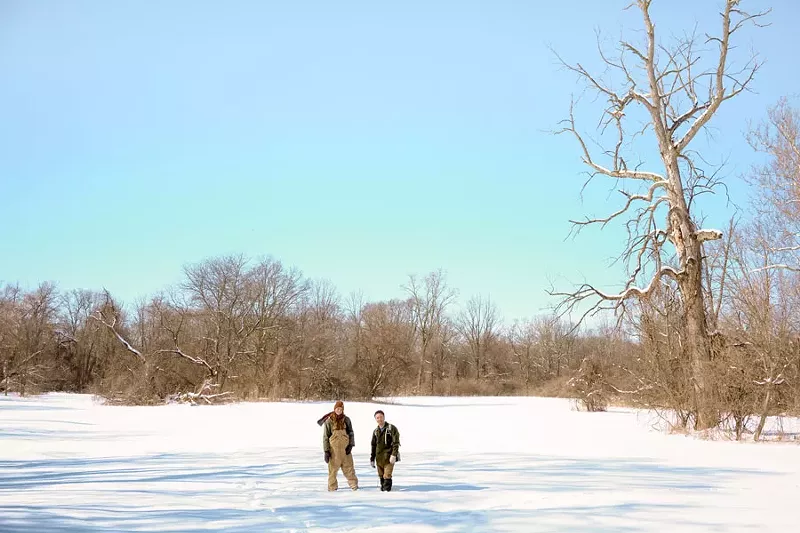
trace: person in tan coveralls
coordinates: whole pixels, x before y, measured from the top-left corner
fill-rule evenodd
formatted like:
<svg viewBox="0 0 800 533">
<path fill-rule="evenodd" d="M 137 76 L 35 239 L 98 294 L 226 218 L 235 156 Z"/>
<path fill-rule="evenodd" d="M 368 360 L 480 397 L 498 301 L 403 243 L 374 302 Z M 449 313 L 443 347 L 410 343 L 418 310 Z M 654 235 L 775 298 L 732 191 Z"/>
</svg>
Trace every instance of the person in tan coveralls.
<svg viewBox="0 0 800 533">
<path fill-rule="evenodd" d="M 324 458 L 328 466 L 328 491 L 334 491 L 338 489 L 337 473 L 340 468 L 347 480 L 349 487 L 353 490 L 358 490 L 358 481 L 355 471 L 353 458 L 351 452 L 355 442 L 353 428 L 349 417 L 345 416 L 343 402 L 337 401 L 332 412 L 324 422 L 323 431 L 323 442 Z"/>
</svg>

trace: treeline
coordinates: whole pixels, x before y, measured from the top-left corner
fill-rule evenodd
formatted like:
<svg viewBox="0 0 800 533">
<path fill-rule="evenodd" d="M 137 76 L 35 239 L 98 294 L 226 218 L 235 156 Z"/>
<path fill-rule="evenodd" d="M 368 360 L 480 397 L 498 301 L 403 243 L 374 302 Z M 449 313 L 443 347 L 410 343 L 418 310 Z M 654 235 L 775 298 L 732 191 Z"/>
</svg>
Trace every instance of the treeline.
<svg viewBox="0 0 800 533">
<path fill-rule="evenodd" d="M 552 392 L 558 394 L 584 358 L 591 356 L 608 338 L 570 332 L 570 326 L 556 317 L 541 317 L 507 326 L 501 324 L 495 305 L 486 297 L 471 298 L 460 313 L 449 313 L 457 297 L 440 270 L 421 278 L 411 276 L 403 287 L 406 298 L 366 303 L 357 293 L 343 299 L 331 283 L 306 279 L 299 271 L 270 258 L 256 261 L 237 256 L 214 258 L 185 268 L 182 282 L 167 292 L 124 309 L 110 293 L 85 290 L 62 292 L 48 282 L 29 292 L 8 284 L 0 294 L 0 390 L 29 394 L 52 390 L 96 393 L 126 403 L 156 403 L 172 398 L 194 399 L 361 398 L 398 394 L 531 394 L 555 379 L 559 381 Z"/>
</svg>

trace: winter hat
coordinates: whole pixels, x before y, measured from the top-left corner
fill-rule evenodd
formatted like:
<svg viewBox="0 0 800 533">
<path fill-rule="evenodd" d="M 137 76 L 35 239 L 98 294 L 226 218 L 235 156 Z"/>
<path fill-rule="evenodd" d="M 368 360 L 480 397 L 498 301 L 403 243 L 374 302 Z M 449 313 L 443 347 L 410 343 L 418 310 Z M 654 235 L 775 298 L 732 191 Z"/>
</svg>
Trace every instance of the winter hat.
<svg viewBox="0 0 800 533">
<path fill-rule="evenodd" d="M 334 409 L 335 409 L 338 407 L 342 407 L 342 410 L 344 407 L 343 402 L 340 400 L 335 402 Z"/>
</svg>

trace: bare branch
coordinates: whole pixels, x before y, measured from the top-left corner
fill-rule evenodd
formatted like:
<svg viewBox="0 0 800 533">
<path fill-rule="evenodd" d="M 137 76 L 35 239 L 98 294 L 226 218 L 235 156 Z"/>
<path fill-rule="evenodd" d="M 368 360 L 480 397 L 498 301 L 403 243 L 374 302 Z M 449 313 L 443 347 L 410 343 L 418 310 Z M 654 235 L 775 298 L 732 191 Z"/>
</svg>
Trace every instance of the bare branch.
<svg viewBox="0 0 800 533">
<path fill-rule="evenodd" d="M 601 223 L 603 227 L 612 220 L 625 213 L 634 201 L 641 201 L 652 202 L 654 191 L 659 188 L 667 187 L 670 184 L 666 181 L 657 181 L 651 185 L 647 194 L 645 195 L 630 194 L 623 191 L 618 191 L 622 194 L 627 197 L 627 201 L 622 208 L 605 218 L 587 219 L 583 221 L 579 221 L 571 220 L 570 222 L 575 225 L 588 225 L 597 223 Z"/>
<path fill-rule="evenodd" d="M 762 271 L 775 270 L 785 270 L 793 272 L 800 272 L 800 267 L 795 266 L 783 263 L 779 264 L 772 264 L 750 270 L 750 272 L 754 273 Z"/>
<path fill-rule="evenodd" d="M 146 362 L 144 355 L 130 344 L 115 328 L 117 319 L 116 314 L 110 322 L 104 317 L 101 311 L 98 311 L 89 317 L 105 325 L 110 330 L 129 352 L 133 353 L 141 362 Z"/>
<path fill-rule="evenodd" d="M 629 391 L 620 389 L 616 387 L 609 383 L 606 383 L 607 386 L 612 389 L 617 393 L 631 395 L 638 394 L 646 390 L 650 390 L 654 387 L 651 385 L 647 385 L 640 387 L 635 390 Z"/>
<path fill-rule="evenodd" d="M 582 162 L 592 168 L 594 172 L 592 176 L 599 174 L 611 177 L 623 179 L 631 179 L 658 182 L 665 181 L 664 177 L 658 173 L 626 169 L 619 166 L 609 169 L 598 164 L 593 160 L 585 142 L 580 133 L 576 129 L 574 117 L 574 101 L 570 106 L 569 118 L 561 122 L 568 125 L 555 133 L 559 134 L 567 132 L 572 133 L 579 143 L 583 152 Z"/>
<path fill-rule="evenodd" d="M 195 364 L 203 366 L 214 376 L 214 371 L 207 361 L 201 358 L 196 358 L 191 356 L 184 353 L 180 348 L 177 347 L 173 349 L 161 349 L 156 353 L 170 353 L 175 354 Z"/>
<path fill-rule="evenodd" d="M 674 143 L 676 152 L 682 152 L 702 127 L 706 125 L 723 101 L 730 99 L 743 91 L 749 86 L 761 64 L 753 58 L 746 66 L 748 73 L 743 82 L 731 77 L 726 73 L 728 52 L 730 51 L 730 37 L 747 22 L 752 22 L 758 26 L 757 19 L 766 16 L 770 11 L 763 12 L 751 15 L 735 8 L 740 0 L 727 0 L 722 16 L 722 37 L 709 37 L 708 42 L 716 42 L 719 46 L 719 57 L 715 74 L 715 79 L 710 90 L 709 100 L 700 106 L 694 106 L 690 111 L 690 118 L 702 109 L 702 113 L 695 120 L 681 139 Z M 731 79 L 734 83 L 733 89 L 726 94 L 725 79 Z M 737 15 L 742 18 L 731 27 L 731 15 Z M 674 133 L 677 127 L 673 127 L 669 133 Z"/>
<path fill-rule="evenodd" d="M 634 286 L 629 286 L 620 293 L 612 294 L 602 291 L 589 284 L 583 284 L 576 291 L 571 293 L 548 291 L 551 296 L 558 296 L 566 298 L 556 307 L 557 314 L 563 315 L 576 307 L 579 303 L 588 298 L 598 298 L 598 302 L 585 312 L 578 321 L 578 325 L 589 315 L 601 309 L 607 309 L 611 310 L 619 308 L 628 298 L 633 297 L 644 299 L 650 295 L 664 276 L 677 280 L 684 275 L 684 271 L 678 271 L 669 266 L 663 266 L 654 274 L 646 287 L 642 288 Z M 602 302 L 611 302 L 615 305 L 609 307 L 603 307 Z"/>
</svg>

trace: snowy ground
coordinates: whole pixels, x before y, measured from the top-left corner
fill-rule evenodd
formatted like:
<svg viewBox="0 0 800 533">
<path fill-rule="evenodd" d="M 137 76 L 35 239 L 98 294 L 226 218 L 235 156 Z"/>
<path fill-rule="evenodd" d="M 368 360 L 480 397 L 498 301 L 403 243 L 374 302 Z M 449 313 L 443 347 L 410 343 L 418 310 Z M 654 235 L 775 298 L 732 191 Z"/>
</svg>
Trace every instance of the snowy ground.
<svg viewBox="0 0 800 533">
<path fill-rule="evenodd" d="M 329 403 L 257 403 L 210 406 L 113 407 L 96 404 L 90 396 L 53 394 L 35 398 L 0 397 L 0 532 L 191 531 L 372 531 L 376 532 L 469 531 L 800 531 L 800 448 L 799 444 L 712 442 L 652 430 L 650 414 L 629 410 L 594 413 L 575 412 L 567 400 L 532 398 L 405 398 L 382 404 L 345 403 L 345 411 L 353 421 L 357 441 L 354 456 L 362 490 L 328 493 L 317 419 L 332 407 Z M 376 473 L 367 464 L 373 412 L 379 405 L 402 433 L 402 462 L 396 467 L 393 493 L 380 493 Z"/>
</svg>

